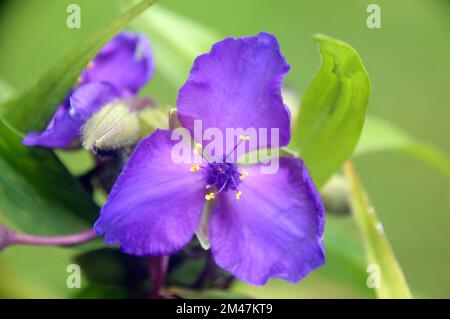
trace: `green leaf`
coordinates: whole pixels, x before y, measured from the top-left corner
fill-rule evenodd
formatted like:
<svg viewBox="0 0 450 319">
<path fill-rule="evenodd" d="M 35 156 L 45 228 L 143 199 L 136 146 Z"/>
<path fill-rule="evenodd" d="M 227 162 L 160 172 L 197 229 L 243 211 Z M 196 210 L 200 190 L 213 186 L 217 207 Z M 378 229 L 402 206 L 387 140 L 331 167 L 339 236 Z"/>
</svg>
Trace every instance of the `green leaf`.
<svg viewBox="0 0 450 319">
<path fill-rule="evenodd" d="M 375 289 L 376 293 L 379 298 L 411 298 L 411 294 L 406 281 L 392 249 L 382 227 L 364 189 L 362 184 L 351 162 L 347 162 L 344 166 L 344 173 L 349 182 L 350 198 L 352 208 L 356 222 L 360 230 L 365 246 L 368 262 L 379 267 L 380 283 L 379 287 Z"/>
<path fill-rule="evenodd" d="M 74 85 L 78 77 L 87 64 L 95 55 L 115 34 L 123 29 L 130 21 L 141 13 L 157 0 L 144 0 L 121 15 L 113 22 L 108 26 L 100 30 L 89 37 L 61 61 L 48 71 L 32 88 L 0 106 L 0 114 L 8 125 L 19 135 L 23 135 L 32 130 L 41 130 L 45 125 L 54 112 L 57 106 L 62 102 L 69 91 Z"/>
<path fill-rule="evenodd" d="M 322 57 L 322 64 L 314 80 L 304 96 L 300 109 L 300 113 L 296 122 L 291 147 L 299 151 L 307 166 L 316 184 L 320 187 L 339 169 L 346 159 L 350 157 L 357 144 L 364 122 L 369 98 L 370 84 L 368 75 L 358 54 L 352 47 L 345 43 L 322 35 L 316 35 L 315 38 L 318 43 Z"/>
<path fill-rule="evenodd" d="M 366 118 L 366 121 L 359 144 L 355 152 L 355 156 L 365 155 L 373 153 L 386 151 L 391 152 L 399 152 L 420 160 L 429 165 L 445 176 L 450 179 L 450 161 L 449 157 L 437 148 L 424 142 L 418 140 L 409 135 L 394 125 L 382 119 L 371 116 Z"/>
<path fill-rule="evenodd" d="M 49 149 L 27 147 L 22 145 L 20 137 L 15 134 L 0 120 L 0 178 L 0 221 L 19 230 L 39 234 L 63 234 L 88 228 L 98 212 L 98 209 L 91 199 L 53 153 Z"/>
<path fill-rule="evenodd" d="M 12 132 L 0 118 L 0 180 L 0 223 L 25 232 L 31 232 L 37 234 L 50 235 L 63 234 L 85 229 L 91 227 L 92 223 L 98 212 L 98 208 L 90 198 L 51 150 L 42 148 L 32 148 L 22 145 L 21 138 Z M 0 96 L 9 95 L 14 91 L 5 84 L 0 87 Z"/>
</svg>

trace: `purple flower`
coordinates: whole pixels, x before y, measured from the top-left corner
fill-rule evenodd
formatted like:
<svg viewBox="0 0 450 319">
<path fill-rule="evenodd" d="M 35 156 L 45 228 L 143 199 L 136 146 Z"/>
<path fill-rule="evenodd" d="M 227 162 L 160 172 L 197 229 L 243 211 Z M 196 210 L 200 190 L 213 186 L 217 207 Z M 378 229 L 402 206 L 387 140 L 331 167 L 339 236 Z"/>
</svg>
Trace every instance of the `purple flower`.
<svg viewBox="0 0 450 319">
<path fill-rule="evenodd" d="M 101 216 L 94 226 L 98 235 L 104 234 L 106 242 L 111 244 L 118 243 L 124 252 L 137 255 L 163 255 L 172 254 L 187 244 L 204 223 L 202 216 L 206 200 L 214 200 L 208 221 L 209 242 L 215 262 L 241 280 L 256 285 L 262 285 L 270 278 L 281 278 L 294 283 L 324 263 L 324 251 L 322 239 L 325 213 L 320 197 L 302 160 L 291 157 L 279 157 L 279 168 L 275 174 L 261 174 L 263 164 L 241 167 L 222 151 L 212 160 L 203 159 L 200 164 L 184 163 L 174 163 L 171 156 L 173 149 L 178 142 L 172 139 L 172 130 L 157 130 L 138 145 L 116 182 L 102 210 Z M 180 90 L 177 104 L 180 123 L 194 136 L 194 120 L 202 120 L 203 130 L 214 128 L 224 131 L 228 128 L 279 128 L 279 146 L 288 145 L 290 137 L 290 116 L 281 96 L 281 86 L 283 78 L 290 68 L 281 53 L 275 36 L 260 32 L 257 36 L 237 39 L 228 38 L 214 45 L 210 53 L 200 56 L 195 61 L 188 80 Z M 256 149 L 274 146 L 269 142 L 257 140 Z M 191 153 L 196 154 L 197 147 Z"/>
<path fill-rule="evenodd" d="M 127 32 L 121 32 L 105 45 L 91 62 L 87 66 L 78 79 L 78 85 L 58 108 L 45 130 L 41 132 L 31 132 L 24 138 L 23 143 L 29 146 L 41 146 L 55 148 L 69 148 L 80 136 L 81 127 L 91 116 L 107 103 L 120 98 L 128 98 L 134 96 L 142 86 L 146 84 L 153 74 L 154 70 L 151 48 L 149 42 L 144 36 Z"/>
</svg>

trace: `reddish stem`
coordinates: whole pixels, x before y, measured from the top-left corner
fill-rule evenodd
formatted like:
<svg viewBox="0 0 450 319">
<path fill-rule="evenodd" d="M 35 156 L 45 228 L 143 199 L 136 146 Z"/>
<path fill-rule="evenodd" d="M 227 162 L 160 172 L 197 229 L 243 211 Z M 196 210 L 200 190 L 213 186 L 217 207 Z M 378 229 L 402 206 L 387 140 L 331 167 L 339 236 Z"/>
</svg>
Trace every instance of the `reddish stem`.
<svg viewBox="0 0 450 319">
<path fill-rule="evenodd" d="M 160 297 L 160 292 L 163 285 L 165 281 L 167 271 L 169 263 L 169 256 L 154 256 L 149 258 L 149 272 L 150 280 L 152 281 L 153 287 L 149 295 L 149 299 L 155 299 Z"/>
<path fill-rule="evenodd" d="M 40 236 L 17 232 L 11 230 L 1 225 L 0 226 L 0 250 L 9 246 L 16 245 L 48 246 L 72 246 L 81 244 L 87 242 L 96 238 L 95 231 L 92 229 L 68 235 L 58 236 Z"/>
</svg>

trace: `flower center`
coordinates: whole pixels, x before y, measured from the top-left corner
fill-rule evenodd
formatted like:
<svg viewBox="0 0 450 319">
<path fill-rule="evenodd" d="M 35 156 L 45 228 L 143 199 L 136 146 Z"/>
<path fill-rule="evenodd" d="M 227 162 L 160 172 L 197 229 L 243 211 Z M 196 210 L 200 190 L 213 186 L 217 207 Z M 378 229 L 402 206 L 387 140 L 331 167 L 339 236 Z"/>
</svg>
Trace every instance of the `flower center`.
<svg viewBox="0 0 450 319">
<path fill-rule="evenodd" d="M 190 168 L 190 172 L 196 172 L 201 169 L 205 169 L 207 186 L 206 184 L 206 189 L 215 188 L 216 192 L 209 192 L 205 197 L 206 200 L 210 200 L 215 198 L 220 192 L 231 190 L 236 192 L 236 199 L 239 200 L 243 194 L 238 188 L 242 181 L 248 174 L 246 171 L 241 171 L 236 163 L 231 162 L 227 162 L 228 155 L 223 157 L 222 162 L 208 162 L 207 166 L 201 166 L 198 164 Z M 201 154 L 204 159 L 201 144 L 195 144 L 194 153 Z M 241 141 L 248 141 L 250 138 L 246 135 L 240 136 Z M 234 151 L 240 143 L 238 143 L 232 151 Z"/>
<path fill-rule="evenodd" d="M 229 190 L 236 191 L 236 198 L 238 201 L 243 193 L 238 189 L 239 184 L 241 184 L 242 180 L 248 174 L 245 172 L 240 172 L 238 164 L 232 163 L 227 163 L 224 158 L 224 162 L 212 162 L 207 165 L 206 170 L 207 189 L 214 187 L 216 190 L 216 192 L 211 192 L 206 195 L 204 199 L 210 200 L 215 198 L 219 193 L 228 191 Z"/>
<path fill-rule="evenodd" d="M 241 182 L 240 178 L 241 174 L 238 169 L 238 165 L 234 163 L 225 163 L 227 162 L 220 163 L 214 162 L 207 165 L 206 172 L 207 185 L 216 187 L 219 191 L 226 191 L 230 190 L 236 191 L 238 190 L 238 186 Z"/>
</svg>

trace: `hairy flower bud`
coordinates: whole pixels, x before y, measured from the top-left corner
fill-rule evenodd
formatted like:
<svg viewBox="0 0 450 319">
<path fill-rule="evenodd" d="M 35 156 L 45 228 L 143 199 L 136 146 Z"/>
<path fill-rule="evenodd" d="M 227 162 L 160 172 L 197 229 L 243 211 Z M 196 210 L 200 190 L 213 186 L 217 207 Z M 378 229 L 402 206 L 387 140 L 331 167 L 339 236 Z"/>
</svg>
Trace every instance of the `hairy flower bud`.
<svg viewBox="0 0 450 319">
<path fill-rule="evenodd" d="M 131 110 L 126 105 L 112 103 L 104 106 L 87 121 L 82 130 L 82 139 L 83 147 L 94 152 L 98 150 L 107 151 L 118 149 L 135 143 L 137 142 L 140 136 L 140 124 L 138 112 Z"/>
</svg>

